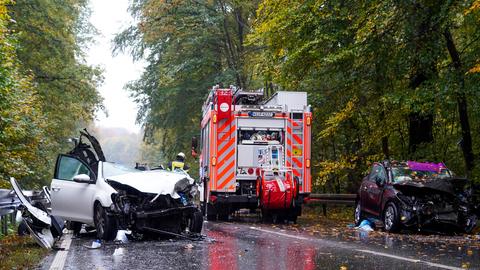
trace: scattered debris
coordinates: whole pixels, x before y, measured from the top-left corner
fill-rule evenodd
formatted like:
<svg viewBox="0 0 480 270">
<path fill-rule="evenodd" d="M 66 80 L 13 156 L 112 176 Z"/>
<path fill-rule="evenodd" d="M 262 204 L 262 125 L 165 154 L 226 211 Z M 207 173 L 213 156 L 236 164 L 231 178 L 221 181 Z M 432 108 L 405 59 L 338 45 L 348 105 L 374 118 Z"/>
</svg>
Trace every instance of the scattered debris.
<svg viewBox="0 0 480 270">
<path fill-rule="evenodd" d="M 117 248 L 116 248 L 113 254 L 113 256 L 120 256 L 124 255 L 125 251 L 125 249 L 121 247 Z"/>
<path fill-rule="evenodd" d="M 187 244 L 187 246 L 186 244 L 184 248 L 188 250 L 190 250 L 194 247 L 193 244 Z"/>
<path fill-rule="evenodd" d="M 63 229 L 62 220 L 52 216 L 48 212 L 46 207 L 41 204 L 32 205 L 23 193 L 19 185 L 12 176 L 10 179 L 11 184 L 21 203 L 20 210 L 22 214 L 22 220 L 21 224 L 25 227 L 34 238 L 37 243 L 44 248 L 51 249 L 54 245 L 55 241 L 61 237 Z"/>
<path fill-rule="evenodd" d="M 116 243 L 121 243 L 123 244 L 128 243 L 127 232 L 126 230 L 118 230 L 117 233 L 116 237 L 114 241 Z"/>
<path fill-rule="evenodd" d="M 87 246 L 85 245 L 83 246 L 89 249 L 98 249 L 102 246 L 101 241 L 100 239 L 96 239 L 96 240 L 92 242 L 91 246 Z"/>
<path fill-rule="evenodd" d="M 373 231 L 372 225 L 373 226 L 374 224 L 370 221 L 366 219 L 367 220 L 363 220 L 358 227 L 356 227 L 357 229 L 365 231 Z"/>
</svg>

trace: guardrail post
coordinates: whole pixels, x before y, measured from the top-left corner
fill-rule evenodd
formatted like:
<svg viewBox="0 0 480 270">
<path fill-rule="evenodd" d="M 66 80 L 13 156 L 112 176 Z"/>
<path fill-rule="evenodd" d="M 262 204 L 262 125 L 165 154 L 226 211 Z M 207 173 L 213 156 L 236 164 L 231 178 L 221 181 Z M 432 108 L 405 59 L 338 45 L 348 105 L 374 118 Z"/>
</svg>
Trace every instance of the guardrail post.
<svg viewBox="0 0 480 270">
<path fill-rule="evenodd" d="M 8 217 L 6 216 L 2 216 L 1 219 L 2 227 L 2 231 L 3 235 L 7 235 L 8 233 Z"/>
<path fill-rule="evenodd" d="M 11 225 L 12 223 L 14 227 L 16 224 L 16 215 L 17 211 L 15 209 L 15 211 L 11 213 L 10 217 Z"/>
<path fill-rule="evenodd" d="M 326 217 L 327 215 L 327 205 L 326 204 L 322 204 L 323 215 Z"/>
</svg>

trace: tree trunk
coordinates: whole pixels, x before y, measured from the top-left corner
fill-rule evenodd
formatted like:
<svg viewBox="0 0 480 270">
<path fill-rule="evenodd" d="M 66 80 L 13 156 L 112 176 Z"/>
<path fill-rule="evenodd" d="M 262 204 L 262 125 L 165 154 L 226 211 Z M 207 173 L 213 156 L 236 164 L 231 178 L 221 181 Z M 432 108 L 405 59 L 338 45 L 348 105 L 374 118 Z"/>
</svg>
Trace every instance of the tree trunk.
<svg viewBox="0 0 480 270">
<path fill-rule="evenodd" d="M 409 150 L 410 154 L 414 154 L 416 151 L 418 146 L 424 143 L 429 143 L 433 141 L 433 117 L 431 114 L 423 115 L 419 113 L 411 113 L 409 116 Z"/>
<path fill-rule="evenodd" d="M 473 152 L 472 147 L 472 141 L 469 121 L 468 112 L 468 108 L 467 99 L 465 94 L 465 90 L 464 73 L 462 65 L 459 54 L 450 31 L 449 31 L 448 27 L 444 32 L 444 36 L 446 41 L 446 45 L 453 63 L 457 77 L 459 86 L 456 92 L 456 97 L 462 136 L 461 147 L 463 153 L 465 164 L 467 177 L 469 177 L 471 172 L 475 165 Z"/>
</svg>

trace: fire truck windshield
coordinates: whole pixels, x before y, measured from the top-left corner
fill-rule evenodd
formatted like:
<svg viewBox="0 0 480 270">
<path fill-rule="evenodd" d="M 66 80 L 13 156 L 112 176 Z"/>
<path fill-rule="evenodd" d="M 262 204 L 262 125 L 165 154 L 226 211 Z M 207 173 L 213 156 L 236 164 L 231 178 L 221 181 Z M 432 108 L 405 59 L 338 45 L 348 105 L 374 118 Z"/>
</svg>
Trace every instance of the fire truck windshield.
<svg viewBox="0 0 480 270">
<path fill-rule="evenodd" d="M 238 140 L 239 144 L 283 144 L 283 131 L 281 130 L 239 130 Z"/>
</svg>

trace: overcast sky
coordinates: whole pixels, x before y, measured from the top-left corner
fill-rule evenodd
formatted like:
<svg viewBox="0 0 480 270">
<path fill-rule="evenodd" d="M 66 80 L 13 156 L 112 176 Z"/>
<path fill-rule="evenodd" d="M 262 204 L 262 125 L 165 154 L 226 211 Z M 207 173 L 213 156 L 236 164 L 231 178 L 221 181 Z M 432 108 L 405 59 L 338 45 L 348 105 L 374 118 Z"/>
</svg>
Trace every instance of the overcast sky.
<svg viewBox="0 0 480 270">
<path fill-rule="evenodd" d="M 129 0 L 91 0 L 90 5 L 92 9 L 91 23 L 96 27 L 100 34 L 96 39 L 96 43 L 91 45 L 88 55 L 87 61 L 92 65 L 100 65 L 104 70 L 104 83 L 99 90 L 104 99 L 104 104 L 108 113 L 108 117 L 102 112 L 97 115 L 96 125 L 104 127 L 122 127 L 134 132 L 138 132 L 140 128 L 135 122 L 137 111 L 137 106 L 129 96 L 129 93 L 123 89 L 124 85 L 128 82 L 139 78 L 143 69 L 143 63 L 134 63 L 129 55 L 119 55 L 112 58 L 112 40 L 115 34 L 128 26 L 132 19 L 127 10 Z"/>
</svg>

